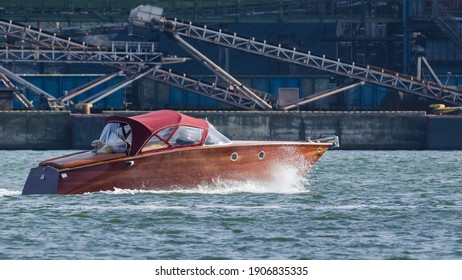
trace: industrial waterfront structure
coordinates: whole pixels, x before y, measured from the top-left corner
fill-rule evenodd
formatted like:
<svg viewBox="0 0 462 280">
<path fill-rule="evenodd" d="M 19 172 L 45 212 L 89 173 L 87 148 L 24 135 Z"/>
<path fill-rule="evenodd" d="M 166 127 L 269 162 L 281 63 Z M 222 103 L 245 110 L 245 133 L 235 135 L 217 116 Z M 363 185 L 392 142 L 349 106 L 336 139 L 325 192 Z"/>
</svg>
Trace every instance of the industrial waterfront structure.
<svg viewBox="0 0 462 280">
<path fill-rule="evenodd" d="M 93 110 L 128 109 L 145 110 L 165 108 L 185 110 L 227 110 L 260 109 L 295 110 L 428 110 L 430 103 L 445 103 L 451 105 L 462 103 L 462 21 L 462 1 L 422 0 L 376 0 L 322 1 L 318 0 L 294 1 L 227 0 L 217 1 L 125 1 L 111 0 L 25 1 L 2 1 L 0 9 L 0 46 L 0 79 L 4 85 L 0 91 L 0 107 L 7 109 L 76 109 L 91 105 Z M 163 16 L 176 25 L 174 30 L 164 24 L 160 33 L 150 27 L 130 33 L 129 13 L 138 6 L 147 4 L 163 8 Z M 178 42 L 183 39 L 205 57 L 196 62 L 198 55 L 184 50 Z M 234 34 L 251 42 L 243 48 L 238 43 L 220 40 Z M 203 34 L 205 39 L 198 42 L 190 41 L 192 29 L 199 38 Z M 209 69 L 218 67 L 231 76 L 226 78 Z M 188 30 L 185 38 L 175 38 L 179 30 Z"/>
</svg>

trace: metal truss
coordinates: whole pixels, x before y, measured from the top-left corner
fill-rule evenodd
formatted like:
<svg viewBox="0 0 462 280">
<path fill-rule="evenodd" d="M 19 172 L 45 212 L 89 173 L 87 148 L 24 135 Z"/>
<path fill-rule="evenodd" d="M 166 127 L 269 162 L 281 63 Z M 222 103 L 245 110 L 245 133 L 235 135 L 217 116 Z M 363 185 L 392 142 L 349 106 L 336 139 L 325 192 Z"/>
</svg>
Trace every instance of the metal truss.
<svg viewBox="0 0 462 280">
<path fill-rule="evenodd" d="M 33 103 L 25 97 L 23 93 L 23 89 L 18 88 L 17 86 L 12 83 L 4 73 L 0 72 L 0 81 L 4 86 L 4 88 L 12 92 L 12 93 L 26 109 L 33 109 L 34 107 Z"/>
<path fill-rule="evenodd" d="M 228 83 L 231 87 L 235 88 L 235 91 L 238 91 L 246 96 L 250 99 L 254 101 L 259 108 L 266 109 L 272 109 L 272 105 L 269 104 L 265 99 L 266 98 L 261 98 L 258 94 L 244 85 L 212 61 L 189 44 L 176 34 L 175 33 L 174 37 L 177 41 L 181 47 L 182 47 L 198 60 L 202 62 L 204 66 L 208 68 L 218 76 Z"/>
<path fill-rule="evenodd" d="M 169 19 L 162 17 L 153 17 L 151 20 L 143 22 L 139 19 L 130 21 L 140 26 L 171 33 L 246 52 L 255 54 L 298 65 L 312 68 L 356 79 L 401 91 L 458 105 L 462 104 L 462 89 L 439 85 L 431 81 L 421 80 L 415 77 L 396 72 L 390 71 L 372 66 L 360 66 L 353 63 L 340 62 L 340 59 L 334 59 L 328 58 L 324 55 L 320 56 L 307 52 L 298 51 L 294 48 L 285 48 L 280 45 L 276 45 L 270 44 L 265 41 L 258 41 L 254 38 L 241 37 L 234 33 L 227 33 L 220 30 L 216 30 L 208 29 L 207 26 L 197 26 L 191 23 L 186 23 L 173 19 Z"/>
<path fill-rule="evenodd" d="M 26 88 L 39 95 L 46 99 L 50 108 L 55 111 L 59 111 L 64 110 L 65 106 L 62 102 L 53 96 L 29 82 L 10 71 L 4 67 L 0 66 L 0 73 L 11 80 L 13 80 L 21 84 Z M 24 96 L 16 96 L 24 106 L 24 102 L 29 102 Z M 25 105 L 26 108 L 34 109 L 32 104 L 30 101 L 30 105 Z"/>
<path fill-rule="evenodd" d="M 63 63 L 67 62 L 78 63 L 119 64 L 124 64 L 155 65 L 166 62 L 162 53 L 157 51 L 157 44 L 152 42 L 111 42 L 111 44 L 104 46 L 96 46 L 90 45 L 84 42 L 80 42 L 59 36 L 55 33 L 51 33 L 38 29 L 12 22 L 0 21 L 0 33 L 13 38 L 31 43 L 27 46 L 7 45 L 0 50 L 0 60 L 4 62 L 52 62 Z"/>
<path fill-rule="evenodd" d="M 355 83 L 345 86 L 341 86 L 333 89 L 329 89 L 321 92 L 316 93 L 306 97 L 300 99 L 292 103 L 281 106 L 281 109 L 288 110 L 292 109 L 305 104 L 327 97 L 353 88 L 364 85 L 365 84 L 364 80 L 359 82 Z"/>
<path fill-rule="evenodd" d="M 89 97 L 81 102 L 83 104 L 93 104 L 97 102 L 115 92 L 123 88 L 137 80 L 151 73 L 155 68 L 151 67 L 142 72 L 135 73 L 134 75 L 126 75 L 126 78 L 122 81 L 117 84 Z"/>
<path fill-rule="evenodd" d="M 56 35 L 26 26 L 0 21 L 0 33 L 35 44 L 37 46 L 8 46 L 0 50 L 0 62 L 21 62 L 28 63 L 33 62 L 76 63 L 91 63 L 106 64 L 121 70 L 121 72 L 111 74 L 101 80 L 110 79 L 120 74 L 125 74 L 128 78 L 119 85 L 125 85 L 141 77 L 148 77 L 157 81 L 200 94 L 243 109 L 255 109 L 255 99 L 261 99 L 271 106 L 276 105 L 276 99 L 267 94 L 252 90 L 255 95 L 252 99 L 236 85 L 226 88 L 218 86 L 217 83 L 209 83 L 157 67 L 161 64 L 183 62 L 186 58 L 170 57 L 164 57 L 162 53 L 156 52 L 157 46 L 153 43 L 123 42 L 113 42 L 107 47 L 98 47 L 60 37 Z M 70 92 L 54 101 L 63 105 L 67 101 L 87 91 L 101 81 L 97 80 L 81 88 Z M 115 91 L 113 88 L 90 97 L 82 103 L 94 103 Z M 42 93 L 49 99 L 49 95 Z"/>
<path fill-rule="evenodd" d="M 128 51 L 111 48 L 107 50 L 98 49 L 94 48 L 66 50 L 46 47 L 26 46 L 17 47 L 13 46 L 7 46 L 0 50 L 0 60 L 4 62 L 34 62 L 57 63 L 66 63 L 70 62 L 75 63 L 92 63 L 112 65 L 113 64 L 128 64 L 151 65 L 155 65 L 163 63 L 163 54 L 158 52 L 151 52 L 150 49 L 146 49 L 140 52 L 133 50 Z"/>
<path fill-rule="evenodd" d="M 46 32 L 41 29 L 37 29 L 30 26 L 20 24 L 10 21 L 6 21 L 0 20 L 0 33 L 4 34 L 17 39 L 26 41 L 46 46 L 64 49 L 64 50 L 75 49 L 85 49 L 88 47 L 85 43 L 72 41 L 71 38 L 63 38 L 59 36 L 55 33 Z"/>
<path fill-rule="evenodd" d="M 63 38 L 55 34 L 11 22 L 0 21 L 0 33 L 8 37 L 30 43 L 26 45 L 8 45 L 0 49 L 0 62 L 7 62 L 34 63 L 38 62 L 51 63 L 82 63 L 87 64 L 91 63 L 107 65 L 121 69 L 123 73 L 127 73 L 127 80 L 93 98 L 90 103 L 94 103 L 134 81 L 150 73 L 144 71 L 144 69 L 162 64 L 183 62 L 187 58 L 175 57 L 166 57 L 161 53 L 156 51 L 158 44 L 150 42 L 112 42 L 106 46 L 93 46 L 83 42 L 74 41 L 69 38 Z M 93 85 L 88 85 L 84 88 L 67 94 L 59 98 L 54 97 L 48 93 L 38 88 L 6 69 L 0 66 L 0 73 L 5 73 L 11 79 L 22 84 L 33 92 L 47 98 L 51 110 L 64 110 L 66 101 L 90 89 L 102 81 L 96 80 Z M 21 96 L 16 96 L 23 103 L 26 108 L 34 108 L 21 100 Z M 115 77 L 118 73 L 109 75 L 109 79 Z"/>
<path fill-rule="evenodd" d="M 226 88 L 218 86 L 216 83 L 209 83 L 190 77 L 186 76 L 186 74 L 182 74 L 176 73 L 170 70 L 166 70 L 161 68 L 156 68 L 148 77 L 159 82 L 184 89 L 234 106 L 244 109 L 255 109 L 256 105 L 255 101 L 239 91 L 237 91 L 232 88 Z M 276 101 L 275 99 L 270 99 L 270 104 L 275 105 Z"/>
</svg>

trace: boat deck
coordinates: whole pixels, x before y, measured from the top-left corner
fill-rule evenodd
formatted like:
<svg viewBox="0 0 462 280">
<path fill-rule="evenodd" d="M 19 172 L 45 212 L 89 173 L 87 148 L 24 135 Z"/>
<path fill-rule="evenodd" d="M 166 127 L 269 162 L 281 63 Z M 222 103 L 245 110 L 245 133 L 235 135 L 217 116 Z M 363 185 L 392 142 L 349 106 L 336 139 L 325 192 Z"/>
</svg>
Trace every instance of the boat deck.
<svg viewBox="0 0 462 280">
<path fill-rule="evenodd" d="M 95 163 L 100 163 L 100 162 L 112 160 L 125 157 L 126 155 L 122 153 L 107 153 L 103 154 L 97 153 L 90 151 L 84 151 L 86 152 L 81 152 L 66 156 L 55 158 L 41 162 L 39 165 L 42 166 L 52 166 L 60 169 L 67 168 L 71 168 L 84 165 Z"/>
</svg>

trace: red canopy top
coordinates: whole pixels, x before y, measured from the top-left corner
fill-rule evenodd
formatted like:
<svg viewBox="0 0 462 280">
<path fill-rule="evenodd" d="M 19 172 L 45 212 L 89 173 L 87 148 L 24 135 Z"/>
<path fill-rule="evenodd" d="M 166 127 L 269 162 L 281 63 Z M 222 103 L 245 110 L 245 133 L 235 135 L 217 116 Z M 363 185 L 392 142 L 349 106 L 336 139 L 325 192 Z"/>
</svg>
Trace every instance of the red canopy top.
<svg viewBox="0 0 462 280">
<path fill-rule="evenodd" d="M 130 156 L 136 155 L 141 149 L 147 140 L 155 133 L 167 127 L 182 125 L 201 128 L 207 133 L 208 129 L 208 123 L 204 120 L 195 118 L 170 110 L 160 110 L 140 115 L 131 117 L 115 116 L 110 116 L 106 118 L 106 124 L 112 122 L 126 123 L 126 124 L 130 125 L 132 132 L 132 140 L 130 152 Z"/>
<path fill-rule="evenodd" d="M 145 114 L 140 115 L 131 117 L 130 118 L 142 124 L 146 127 L 153 133 L 154 133 L 164 128 L 169 127 L 173 125 L 185 125 L 205 129 L 209 128 L 206 120 L 194 118 L 171 110 L 159 110 L 161 111 L 156 111 Z"/>
</svg>

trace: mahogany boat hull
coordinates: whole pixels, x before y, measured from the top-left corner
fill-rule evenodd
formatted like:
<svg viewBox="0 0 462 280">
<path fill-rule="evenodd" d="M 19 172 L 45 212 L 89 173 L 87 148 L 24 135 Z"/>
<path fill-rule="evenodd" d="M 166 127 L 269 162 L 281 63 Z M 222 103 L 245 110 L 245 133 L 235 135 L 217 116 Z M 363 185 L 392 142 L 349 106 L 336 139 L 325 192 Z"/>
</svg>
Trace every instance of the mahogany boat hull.
<svg viewBox="0 0 462 280">
<path fill-rule="evenodd" d="M 167 190 L 193 188 L 203 183 L 209 183 L 217 179 L 243 181 L 251 180 L 270 181 L 279 168 L 290 166 L 295 166 L 302 177 L 318 159 L 331 147 L 329 143 L 282 142 L 236 141 L 229 145 L 192 147 L 187 149 L 176 149 L 136 156 L 127 156 L 120 154 L 101 155 L 88 151 L 45 161 L 31 171 L 23 189 L 23 194 L 80 194 L 92 192 L 109 191 L 117 189 L 156 190 Z"/>
</svg>

